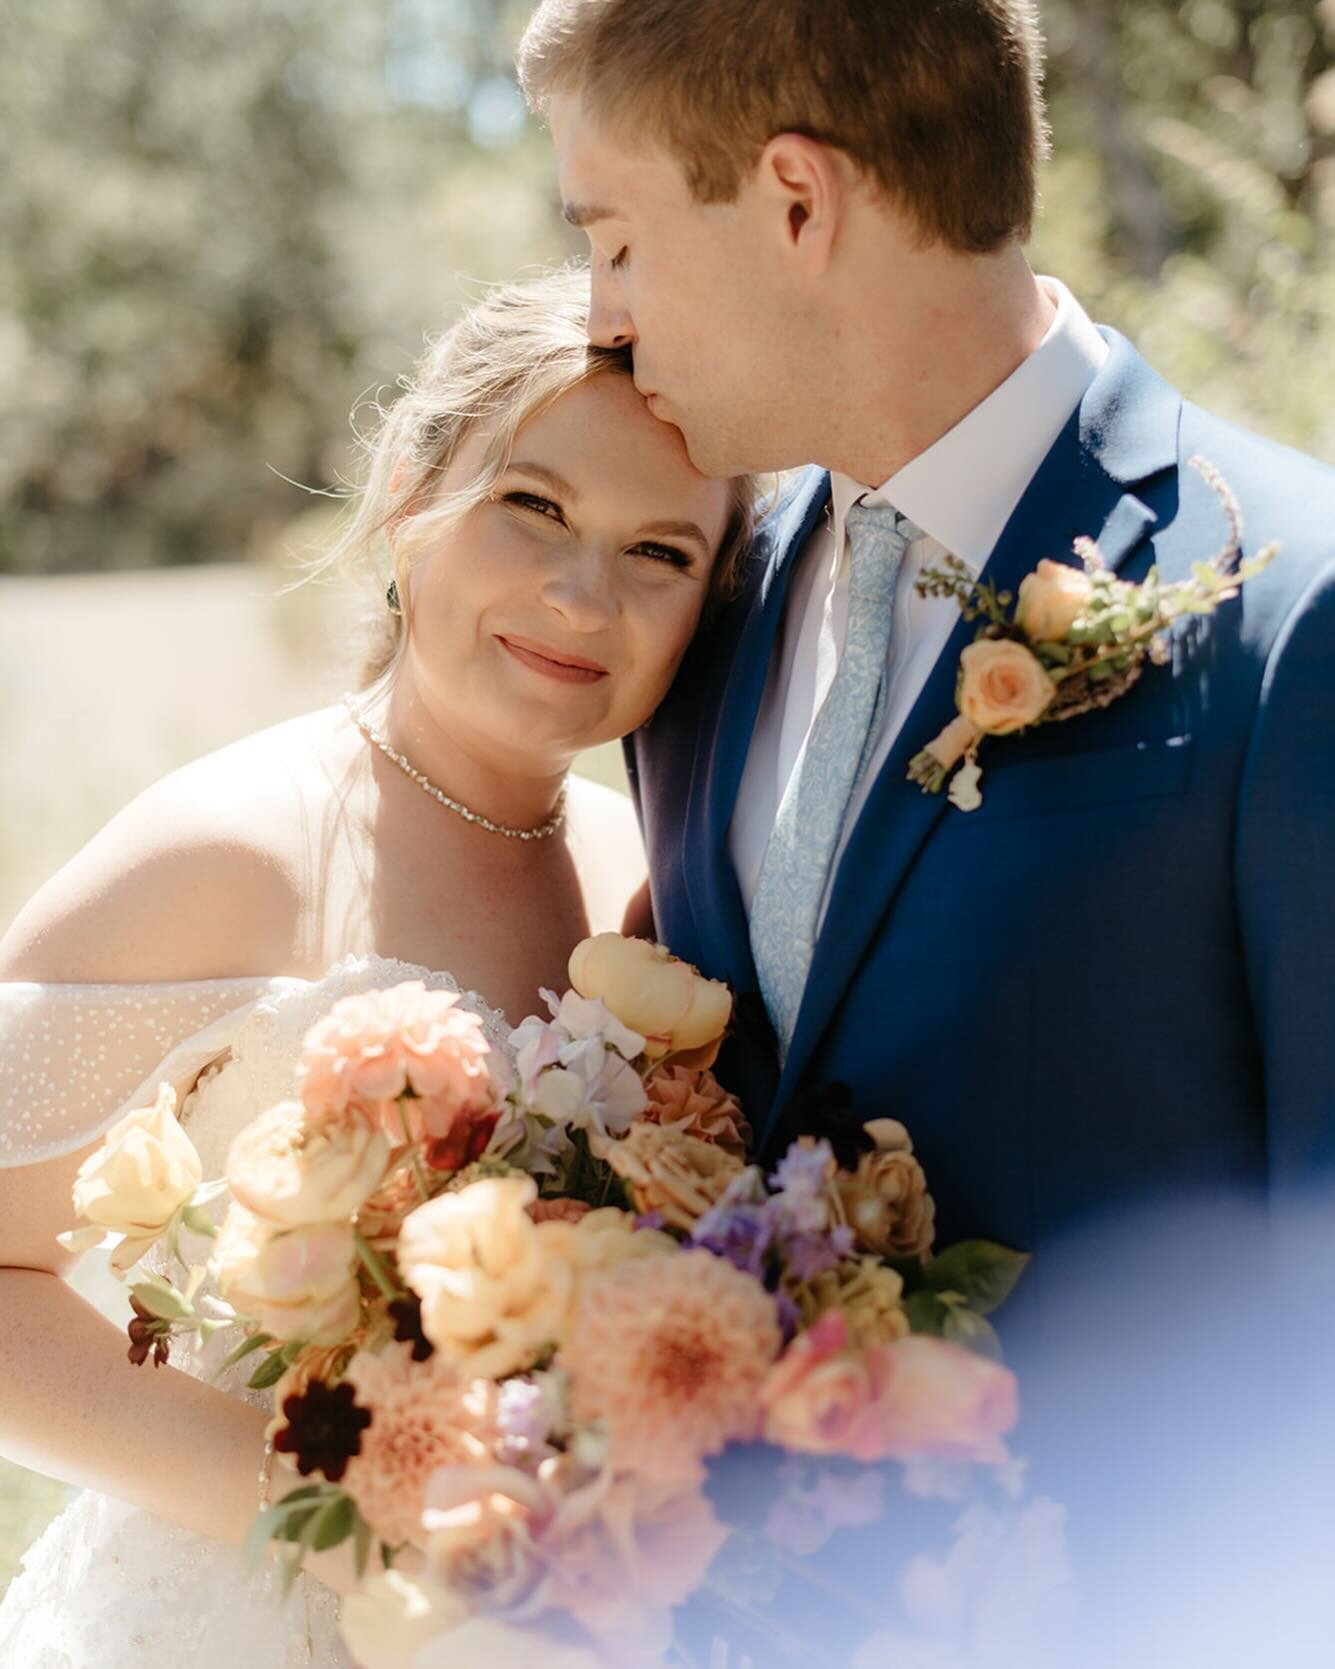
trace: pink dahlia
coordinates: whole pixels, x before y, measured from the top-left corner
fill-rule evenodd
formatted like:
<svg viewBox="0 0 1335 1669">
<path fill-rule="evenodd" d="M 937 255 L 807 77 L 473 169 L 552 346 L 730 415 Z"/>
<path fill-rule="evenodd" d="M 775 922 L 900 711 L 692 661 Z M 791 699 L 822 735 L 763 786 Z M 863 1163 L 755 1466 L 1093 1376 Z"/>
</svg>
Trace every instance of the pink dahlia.
<svg viewBox="0 0 1335 1669">
<path fill-rule="evenodd" d="M 378 1537 L 391 1545 L 425 1541 L 421 1523 L 428 1481 L 439 1466 L 476 1465 L 489 1460 L 495 1436 L 495 1388 L 486 1381 L 467 1381 L 437 1355 L 424 1363 L 413 1362 L 410 1349 L 396 1344 L 380 1356 L 364 1353 L 355 1357 L 343 1378 L 355 1388 L 357 1404 L 371 1411 L 371 1423 L 362 1435 L 360 1452 L 349 1463 L 343 1484 Z"/>
<path fill-rule="evenodd" d="M 392 1142 L 403 1144 L 406 1120 L 409 1140 L 440 1142 L 450 1137 L 461 1120 L 472 1123 L 494 1112 L 500 1097 L 492 1072 L 494 1061 L 479 1018 L 460 1006 L 457 993 L 427 990 L 421 981 L 411 981 L 386 990 L 374 990 L 344 998 L 307 1035 L 300 1067 L 302 1099 L 313 1114 L 330 1118 L 350 1113 L 383 1129 Z"/>
<path fill-rule="evenodd" d="M 691 1251 L 672 1257 L 625 1263 L 586 1281 L 580 1293 L 570 1338 L 560 1357 L 572 1384 L 572 1414 L 577 1421 L 605 1420 L 609 1429 L 616 1466 L 658 1480 L 688 1480 L 697 1475 L 703 1458 L 722 1449 L 730 1440 L 754 1438 L 759 1428 L 762 1387 L 782 1341 L 774 1301 L 757 1281 L 707 1251 Z"/>
</svg>

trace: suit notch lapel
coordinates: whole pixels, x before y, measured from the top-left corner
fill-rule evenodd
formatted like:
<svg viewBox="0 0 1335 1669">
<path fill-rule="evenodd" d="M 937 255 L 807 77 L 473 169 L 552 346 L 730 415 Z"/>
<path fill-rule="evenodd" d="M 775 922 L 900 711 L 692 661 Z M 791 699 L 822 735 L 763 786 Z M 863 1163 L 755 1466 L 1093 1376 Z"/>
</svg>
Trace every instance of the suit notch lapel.
<svg viewBox="0 0 1335 1669">
<path fill-rule="evenodd" d="M 1012 593 L 1043 556 L 1073 561 L 1072 542 L 1081 535 L 1096 537 L 1106 565 L 1115 571 L 1153 530 L 1158 517 L 1126 486 L 1176 464 L 1180 396 L 1154 376 L 1124 340 L 1109 332 L 1113 352 L 1086 398 L 1048 454 L 996 545 L 981 577 Z M 761 1138 L 767 1139 L 799 1084 L 851 980 L 919 854 L 950 806 L 946 793 L 929 795 L 907 779 L 910 760 L 956 715 L 955 690 L 961 652 L 975 637 L 977 626 L 960 618 L 873 786 L 849 840 L 832 889 L 779 1089 Z M 1118 417 L 1129 410 L 1135 415 L 1130 436 Z M 1141 404 L 1126 407 L 1119 394 L 1134 391 Z"/>
</svg>

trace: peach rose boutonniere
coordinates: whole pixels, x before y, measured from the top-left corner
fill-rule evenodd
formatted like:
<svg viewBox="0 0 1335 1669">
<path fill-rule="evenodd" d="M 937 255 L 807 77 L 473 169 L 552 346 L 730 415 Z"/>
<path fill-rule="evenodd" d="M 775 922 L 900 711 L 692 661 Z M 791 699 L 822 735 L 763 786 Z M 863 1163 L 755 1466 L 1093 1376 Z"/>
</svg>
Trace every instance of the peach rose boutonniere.
<svg viewBox="0 0 1335 1669">
<path fill-rule="evenodd" d="M 1190 460 L 1219 497 L 1228 521 L 1228 540 L 1212 561 L 1194 563 L 1190 579 L 1162 585 L 1155 567 L 1140 584 L 1120 580 L 1108 570 L 1094 539 L 1077 538 L 1073 549 L 1082 567 L 1044 559 L 1020 584 L 1017 598 L 990 583 L 976 584 L 967 568 L 954 558 L 920 576 L 917 587 L 921 595 L 954 597 L 968 620 L 982 619 L 976 640 L 962 652 L 956 692 L 958 715 L 911 761 L 908 776 L 926 792 L 939 793 L 949 781 L 949 799 L 966 813 L 981 806 L 979 749 L 984 737 L 1013 735 L 1042 723 L 1069 719 L 1113 703 L 1141 677 L 1146 663 L 1165 665 L 1170 658 L 1169 628 L 1180 615 L 1210 615 L 1271 563 L 1279 547 L 1269 543 L 1252 558 L 1241 559 L 1242 525 L 1239 505 L 1223 478 L 1202 456 Z"/>
</svg>

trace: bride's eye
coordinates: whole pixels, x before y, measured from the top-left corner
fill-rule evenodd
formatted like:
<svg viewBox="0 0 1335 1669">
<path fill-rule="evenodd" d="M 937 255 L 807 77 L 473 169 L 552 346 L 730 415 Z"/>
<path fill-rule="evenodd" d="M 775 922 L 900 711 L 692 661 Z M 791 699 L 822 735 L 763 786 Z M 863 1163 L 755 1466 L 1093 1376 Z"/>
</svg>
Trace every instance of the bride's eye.
<svg viewBox="0 0 1335 1669">
<path fill-rule="evenodd" d="M 628 263 L 629 255 L 628 246 L 622 246 L 616 255 L 609 260 L 609 268 L 614 271 L 622 271 Z"/>
<path fill-rule="evenodd" d="M 560 506 L 553 501 L 537 494 L 519 491 L 504 494 L 503 501 L 562 524 L 564 519 Z"/>
<path fill-rule="evenodd" d="M 689 570 L 693 565 L 692 560 L 688 554 L 680 549 L 652 542 L 643 542 L 632 548 L 634 554 L 645 554 L 654 560 L 668 564 L 682 570 Z"/>
</svg>

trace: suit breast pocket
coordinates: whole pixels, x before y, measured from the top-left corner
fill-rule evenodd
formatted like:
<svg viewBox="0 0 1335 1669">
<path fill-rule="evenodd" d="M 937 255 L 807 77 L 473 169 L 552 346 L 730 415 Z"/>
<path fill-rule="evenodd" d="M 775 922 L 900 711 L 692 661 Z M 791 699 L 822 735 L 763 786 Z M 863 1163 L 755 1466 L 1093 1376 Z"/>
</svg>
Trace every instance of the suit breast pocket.
<svg viewBox="0 0 1335 1669">
<path fill-rule="evenodd" d="M 1190 785 L 1193 750 L 1192 736 L 1185 734 L 1110 749 L 1030 759 L 1016 757 L 989 769 L 986 750 L 982 753 L 982 806 L 968 814 L 951 808 L 951 819 L 960 823 L 1047 816 L 1108 803 L 1153 799 L 1183 792 Z M 1024 746 L 1021 738 L 1015 745 L 1017 751 Z"/>
</svg>

